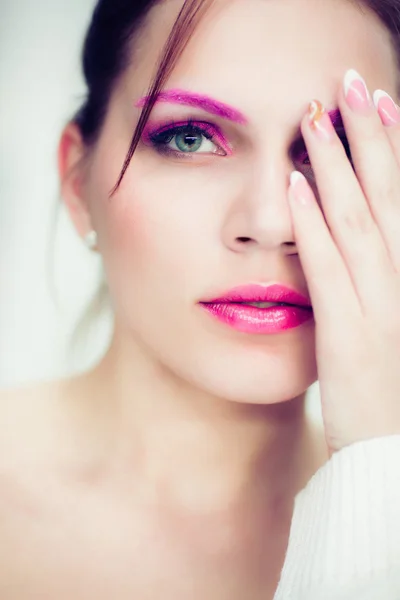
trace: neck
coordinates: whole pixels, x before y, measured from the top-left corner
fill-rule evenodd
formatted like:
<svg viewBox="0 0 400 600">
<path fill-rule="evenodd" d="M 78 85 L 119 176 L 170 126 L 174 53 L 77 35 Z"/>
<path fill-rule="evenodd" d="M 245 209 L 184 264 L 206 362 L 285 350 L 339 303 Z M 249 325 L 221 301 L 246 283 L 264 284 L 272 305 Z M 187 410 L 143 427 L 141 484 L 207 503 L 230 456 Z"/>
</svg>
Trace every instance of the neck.
<svg viewBox="0 0 400 600">
<path fill-rule="evenodd" d="M 312 452 L 311 432 L 305 417 L 305 394 L 288 401 L 272 405 L 246 405 L 211 396 L 182 382 L 138 349 L 130 348 L 129 358 L 115 337 L 109 350 L 98 366 L 86 376 L 82 392 L 90 412 L 89 422 L 101 433 L 103 451 L 108 471 L 123 473 L 124 479 L 130 470 L 152 489 L 162 490 L 164 500 L 185 510 L 206 512 L 218 510 L 228 506 L 241 506 L 252 498 L 262 498 L 264 503 L 273 505 L 296 494 L 304 483 L 304 466 Z"/>
</svg>

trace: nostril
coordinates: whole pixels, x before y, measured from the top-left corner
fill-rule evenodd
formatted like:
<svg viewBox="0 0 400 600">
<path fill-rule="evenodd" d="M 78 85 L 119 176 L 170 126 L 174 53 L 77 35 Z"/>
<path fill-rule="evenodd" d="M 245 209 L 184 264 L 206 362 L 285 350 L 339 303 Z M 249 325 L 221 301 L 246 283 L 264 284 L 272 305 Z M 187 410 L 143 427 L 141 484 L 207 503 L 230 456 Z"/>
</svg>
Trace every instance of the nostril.
<svg viewBox="0 0 400 600">
<path fill-rule="evenodd" d="M 238 242 L 247 243 L 252 241 L 251 238 L 245 237 L 241 237 L 237 238 L 237 240 Z"/>
</svg>

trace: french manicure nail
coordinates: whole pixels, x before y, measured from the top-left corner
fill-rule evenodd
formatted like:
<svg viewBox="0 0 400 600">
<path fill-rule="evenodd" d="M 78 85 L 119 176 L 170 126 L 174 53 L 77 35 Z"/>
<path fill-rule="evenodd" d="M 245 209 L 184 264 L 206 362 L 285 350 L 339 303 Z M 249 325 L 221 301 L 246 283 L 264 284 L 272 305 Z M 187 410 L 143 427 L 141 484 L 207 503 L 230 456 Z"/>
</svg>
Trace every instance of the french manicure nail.
<svg viewBox="0 0 400 600">
<path fill-rule="evenodd" d="M 310 104 L 308 109 L 309 115 L 309 121 L 311 129 L 314 131 L 318 138 L 324 141 L 329 141 L 333 139 L 335 132 L 332 122 L 329 116 L 326 112 L 324 107 L 319 100 L 313 100 Z"/>
<path fill-rule="evenodd" d="M 355 112 L 361 114 L 368 114 L 372 106 L 372 100 L 365 82 L 359 73 L 355 69 L 351 69 L 346 72 L 344 79 L 344 91 L 347 102 L 350 108 Z"/>
<path fill-rule="evenodd" d="M 400 122 L 400 110 L 392 98 L 389 94 L 382 90 L 376 90 L 373 96 L 373 100 L 379 114 L 384 125 L 389 127 L 396 125 Z"/>
<path fill-rule="evenodd" d="M 313 193 L 307 182 L 307 181 L 303 174 L 297 171 L 293 171 L 290 176 L 291 190 L 289 197 L 290 199 L 299 205 L 304 206 L 312 206 L 314 203 L 314 198 Z"/>
</svg>

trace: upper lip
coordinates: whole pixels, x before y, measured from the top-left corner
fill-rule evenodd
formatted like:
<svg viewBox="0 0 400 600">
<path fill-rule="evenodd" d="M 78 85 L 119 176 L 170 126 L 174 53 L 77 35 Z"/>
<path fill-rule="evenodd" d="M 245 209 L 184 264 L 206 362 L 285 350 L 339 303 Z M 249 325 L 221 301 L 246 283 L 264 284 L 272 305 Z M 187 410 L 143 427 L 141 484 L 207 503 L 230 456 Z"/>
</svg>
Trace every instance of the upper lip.
<svg viewBox="0 0 400 600">
<path fill-rule="evenodd" d="M 249 285 L 240 286 L 233 288 L 220 296 L 200 301 L 205 304 L 214 303 L 222 304 L 223 303 L 282 303 L 309 308 L 313 308 L 308 298 L 300 292 L 288 286 L 279 284 L 274 284 L 269 286 L 265 286 L 258 284 L 247 284 Z"/>
</svg>

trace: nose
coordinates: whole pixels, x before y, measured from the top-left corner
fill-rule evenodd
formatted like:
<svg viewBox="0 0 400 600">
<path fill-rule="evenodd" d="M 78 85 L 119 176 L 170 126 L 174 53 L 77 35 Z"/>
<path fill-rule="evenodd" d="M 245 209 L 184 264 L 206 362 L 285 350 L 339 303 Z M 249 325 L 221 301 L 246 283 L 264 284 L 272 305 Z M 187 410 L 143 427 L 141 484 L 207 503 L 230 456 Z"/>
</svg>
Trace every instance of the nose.
<svg viewBox="0 0 400 600">
<path fill-rule="evenodd" d="M 290 159 L 280 156 L 273 160 L 261 159 L 252 162 L 251 166 L 243 175 L 228 208 L 222 232 L 223 242 L 228 249 L 237 253 L 281 250 L 291 254 L 296 253 L 296 247 L 292 219 L 287 197 L 288 193 L 290 174 L 293 169 Z"/>
</svg>

